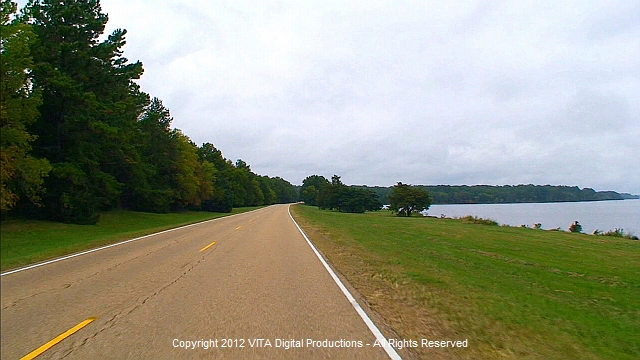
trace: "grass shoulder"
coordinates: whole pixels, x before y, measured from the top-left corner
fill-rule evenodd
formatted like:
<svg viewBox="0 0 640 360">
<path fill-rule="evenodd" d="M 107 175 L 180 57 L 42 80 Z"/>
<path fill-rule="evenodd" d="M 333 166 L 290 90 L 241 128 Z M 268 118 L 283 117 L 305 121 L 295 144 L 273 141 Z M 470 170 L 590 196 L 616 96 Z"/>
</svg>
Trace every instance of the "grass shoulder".
<svg viewBox="0 0 640 360">
<path fill-rule="evenodd" d="M 76 225 L 47 221 L 16 219 L 3 220 L 0 225 L 1 267 L 2 271 L 22 266 L 129 239 L 189 224 L 253 210 L 260 207 L 235 208 L 231 213 L 194 212 L 184 212 L 160 214 L 119 210 L 102 213 L 100 222 L 95 225 Z"/>
<path fill-rule="evenodd" d="M 597 359 L 635 359 L 640 357 L 640 348 L 637 341 L 640 336 L 640 272 L 640 242 L 627 239 L 512 227 L 479 225 L 461 220 L 414 217 L 401 219 L 386 212 L 352 214 L 324 211 L 308 206 L 292 206 L 292 213 L 314 242 L 331 262 L 367 300 L 372 309 L 382 315 L 398 334 L 405 339 L 468 340 L 468 348 L 454 349 L 413 348 L 420 358 L 480 358 L 484 359 L 523 358 L 565 359 L 570 358 Z"/>
</svg>

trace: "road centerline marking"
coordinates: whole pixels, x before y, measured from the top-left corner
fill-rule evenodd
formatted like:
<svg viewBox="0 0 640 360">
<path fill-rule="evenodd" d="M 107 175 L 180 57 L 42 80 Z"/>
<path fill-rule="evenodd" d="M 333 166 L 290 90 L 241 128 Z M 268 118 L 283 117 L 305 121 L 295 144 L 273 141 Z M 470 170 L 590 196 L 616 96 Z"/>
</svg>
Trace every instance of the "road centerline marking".
<svg viewBox="0 0 640 360">
<path fill-rule="evenodd" d="M 96 320 L 96 317 L 90 317 L 55 338 L 41 346 L 35 350 L 21 358 L 20 360 L 30 360 L 40 355 L 49 349 L 81 329 L 89 324 L 95 320 Z"/>
<path fill-rule="evenodd" d="M 237 227 L 236 226 L 236 230 L 240 230 L 238 229 L 242 228 L 242 225 L 241 225 Z"/>
<path fill-rule="evenodd" d="M 200 250 L 199 252 L 202 252 L 208 249 L 213 246 L 218 242 L 214 241 L 213 242 L 209 244 Z"/>
</svg>

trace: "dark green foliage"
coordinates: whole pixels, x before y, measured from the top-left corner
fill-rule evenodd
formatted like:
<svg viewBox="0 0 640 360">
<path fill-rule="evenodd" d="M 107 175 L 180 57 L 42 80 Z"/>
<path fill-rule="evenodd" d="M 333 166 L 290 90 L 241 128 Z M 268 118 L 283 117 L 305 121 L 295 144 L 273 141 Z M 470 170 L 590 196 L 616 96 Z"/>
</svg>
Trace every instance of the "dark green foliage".
<svg viewBox="0 0 640 360">
<path fill-rule="evenodd" d="M 118 29 L 104 40 L 100 41 L 107 19 L 97 0 L 72 0 L 63 2 L 50 0 L 33 0 L 28 3 L 19 19 L 9 24 L 10 15 L 17 9 L 13 3 L 2 0 L 2 210 L 66 222 L 89 224 L 97 222 L 99 211 L 121 208 L 160 213 L 172 211 L 197 210 L 228 212 L 235 206 L 255 206 L 297 201 L 298 195 L 295 187 L 284 179 L 256 175 L 247 163 L 240 159 L 234 164 L 223 157 L 220 151 L 207 142 L 200 149 L 178 129 L 171 128 L 172 117 L 160 100 L 141 92 L 134 80 L 139 79 L 143 71 L 141 62 L 130 63 L 122 55 L 126 31 Z M 42 197 L 43 208 L 36 205 L 43 188 L 47 191 Z M 42 187 L 43 178 L 50 169 L 51 174 Z M 4 41 L 9 34 L 12 41 Z"/>
<path fill-rule="evenodd" d="M 33 62 L 30 50 L 30 46 L 36 41 L 36 37 L 30 25 L 10 18 L 18 11 L 16 4 L 7 0 L 2 0 L 0 14 L 0 40 L 2 44 L 0 55 L 1 86 L 0 95 L 0 140 L 1 144 L 0 159 L 0 211 L 5 212 L 15 207 L 20 200 L 27 201 L 36 206 L 40 204 L 41 196 L 44 190 L 42 186 L 44 179 L 52 167 L 46 159 L 37 159 L 31 156 L 31 143 L 35 140 L 34 136 L 27 132 L 27 127 L 37 119 L 38 115 L 37 109 L 41 102 L 40 91 L 32 86 L 33 78 L 31 74 Z"/>
<path fill-rule="evenodd" d="M 486 225 L 490 225 L 495 226 L 500 225 L 495 221 L 491 219 L 486 219 L 475 216 L 468 215 L 460 219 L 464 222 L 467 223 Z M 521 227 L 526 228 L 526 225 L 521 225 Z"/>
<path fill-rule="evenodd" d="M 316 175 L 311 175 L 304 179 L 302 185 L 300 189 L 300 200 L 309 205 L 316 206 L 318 205 L 317 199 L 320 189 L 330 184 L 328 180 L 322 176 Z"/>
<path fill-rule="evenodd" d="M 275 178 L 270 178 L 272 182 L 272 187 L 276 195 L 276 203 L 291 203 L 295 202 L 298 198 L 298 194 L 295 187 L 287 181 L 279 177 L 273 177 Z"/>
<path fill-rule="evenodd" d="M 317 196 L 317 204 L 319 208 L 332 210 L 333 209 L 343 212 L 356 213 L 363 213 L 366 211 L 375 211 L 380 209 L 382 205 L 379 200 L 375 192 L 347 186 L 342 183 L 339 176 L 333 175 L 331 183 L 322 184 Z M 316 186 L 310 185 L 307 189 Z"/>
<path fill-rule="evenodd" d="M 121 51 L 126 31 L 117 30 L 104 41 L 99 42 L 98 38 L 103 32 L 107 19 L 97 0 L 60 2 L 44 0 L 29 2 L 24 12 L 26 19 L 32 23 L 39 42 L 32 47 L 34 62 L 33 72 L 34 84 L 42 93 L 43 102 L 39 109 L 40 116 L 30 129 L 37 138 L 34 144 L 35 155 L 47 158 L 53 166 L 65 170 L 56 172 L 56 178 L 46 182 L 47 193 L 45 204 L 51 214 L 63 216 L 62 220 L 76 222 L 80 219 L 94 219 L 97 211 L 119 206 L 121 192 L 132 171 L 130 164 L 137 159 L 132 141 L 135 137 L 135 121 L 146 100 L 145 95 L 140 93 L 133 81 L 142 75 L 142 63 L 128 64 Z M 88 185 L 80 191 L 72 189 L 81 177 Z M 84 205 L 66 207 L 69 196 Z M 74 178 L 63 178 L 68 175 Z"/>
<path fill-rule="evenodd" d="M 258 179 L 260 187 L 264 197 L 264 205 L 270 205 L 276 203 L 278 200 L 278 195 L 275 191 L 273 187 L 273 181 L 269 177 L 265 176 L 259 176 Z"/>
<path fill-rule="evenodd" d="M 411 214 L 420 212 L 428 209 L 431 204 L 431 199 L 429 193 L 422 189 L 398 182 L 397 185 L 393 186 L 391 192 L 388 197 L 390 203 L 389 207 L 391 211 L 396 212 L 398 216 L 402 216 L 409 217 Z"/>
<path fill-rule="evenodd" d="M 432 186 L 416 185 L 430 193 L 434 204 L 464 204 L 487 203 L 523 203 L 556 202 L 593 201 L 606 200 L 620 200 L 626 198 L 635 198 L 628 194 L 621 194 L 611 191 L 603 191 L 597 192 L 589 188 L 580 189 L 579 187 L 542 185 L 512 185 L 499 186 L 480 185 L 470 186 L 456 186 L 444 185 Z M 388 196 L 392 189 L 391 187 L 374 187 L 360 186 L 361 188 L 374 190 L 384 204 L 389 204 Z"/>
<path fill-rule="evenodd" d="M 339 202 L 338 210 L 343 212 L 358 213 L 363 213 L 366 211 L 375 211 L 380 209 L 382 205 L 378 199 L 377 195 L 375 192 L 348 187 L 346 191 L 343 193 Z"/>
<path fill-rule="evenodd" d="M 204 201 L 202 205 L 202 209 L 207 211 L 222 212 L 231 212 L 233 207 L 234 198 L 233 191 L 231 187 L 230 181 L 225 170 L 229 169 L 233 166 L 229 161 L 224 158 L 221 151 L 216 148 L 212 143 L 204 143 L 198 150 L 198 154 L 201 161 L 212 164 L 216 170 L 215 182 L 213 184 L 213 192 L 210 198 Z"/>
<path fill-rule="evenodd" d="M 50 196 L 47 202 L 47 209 L 51 219 L 63 222 L 81 224 L 95 224 L 99 220 L 99 216 L 96 210 L 99 206 L 99 200 L 93 192 L 92 184 L 86 173 L 80 169 L 77 164 L 69 163 L 55 163 L 48 183 L 49 187 L 57 192 L 56 196 Z"/>
</svg>

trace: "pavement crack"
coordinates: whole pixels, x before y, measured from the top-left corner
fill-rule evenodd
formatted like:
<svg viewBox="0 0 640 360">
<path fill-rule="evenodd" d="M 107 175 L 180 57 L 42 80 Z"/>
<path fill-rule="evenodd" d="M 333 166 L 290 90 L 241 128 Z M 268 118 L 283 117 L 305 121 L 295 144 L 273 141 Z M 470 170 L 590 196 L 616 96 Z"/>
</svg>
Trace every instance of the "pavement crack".
<svg viewBox="0 0 640 360">
<path fill-rule="evenodd" d="M 2 311 L 16 306 L 20 303 L 24 301 L 28 300 L 44 293 L 48 291 L 41 291 L 12 301 L 9 304 L 2 307 Z"/>
<path fill-rule="evenodd" d="M 63 354 L 62 358 L 66 357 L 74 351 L 82 347 L 94 338 L 115 326 L 121 318 L 131 314 L 139 309 L 168 288 L 175 284 L 183 278 L 204 260 L 204 255 L 201 259 L 193 263 L 178 276 L 169 282 L 161 286 L 148 295 L 138 298 L 133 305 L 132 305 L 114 313 L 110 318 L 103 323 L 101 327 L 92 334 L 87 336 L 71 346 L 67 352 Z"/>
<path fill-rule="evenodd" d="M 65 282 L 61 287 L 64 289 L 68 289 L 105 272 L 111 271 L 126 264 L 151 255 L 155 252 L 161 250 L 178 243 L 178 241 L 174 240 L 159 248 L 153 249 L 143 254 L 122 261 L 84 277 L 80 277 L 74 280 Z M 11 302 L 0 309 L 5 310 L 14 307 L 27 300 L 49 292 L 59 291 L 60 286 L 56 286 L 39 292 L 10 301 Z"/>
</svg>

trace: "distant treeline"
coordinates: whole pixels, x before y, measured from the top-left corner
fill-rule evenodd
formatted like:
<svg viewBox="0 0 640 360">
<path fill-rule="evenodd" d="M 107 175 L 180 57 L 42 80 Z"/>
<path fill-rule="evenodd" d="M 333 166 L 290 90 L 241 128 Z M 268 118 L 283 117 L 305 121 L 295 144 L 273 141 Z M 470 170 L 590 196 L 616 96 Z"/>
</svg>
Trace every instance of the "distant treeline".
<svg viewBox="0 0 640 360">
<path fill-rule="evenodd" d="M 97 222 L 100 211 L 118 208 L 155 212 L 198 210 L 228 212 L 234 207 L 293 202 L 298 198 L 296 188 L 285 179 L 256 175 L 242 159 L 234 163 L 223 157 L 221 152 L 208 142 L 199 147 L 179 130 L 171 127 L 172 117 L 160 100 L 143 92 L 135 82 L 143 73 L 142 62 L 131 63 L 123 56 L 126 30 L 118 29 L 100 41 L 108 18 L 101 10 L 98 0 L 86 1 L 30 1 L 19 14 L 15 2 L 2 0 L 1 25 L 1 209 L 2 215 L 17 215 L 75 223 L 91 224 Z"/>
<path fill-rule="evenodd" d="M 417 187 L 427 190 L 430 194 L 434 204 L 443 204 L 520 203 L 565 202 L 612 200 L 618 200 L 638 198 L 638 195 L 622 194 L 612 191 L 596 191 L 590 188 L 583 188 L 567 186 L 533 185 L 512 185 L 496 186 L 482 185 L 468 186 L 464 185 L 460 186 L 441 185 L 433 186 L 418 185 Z M 388 196 L 392 187 L 379 187 L 357 186 L 357 188 L 373 190 L 377 193 L 382 203 L 389 204 Z"/>
</svg>

